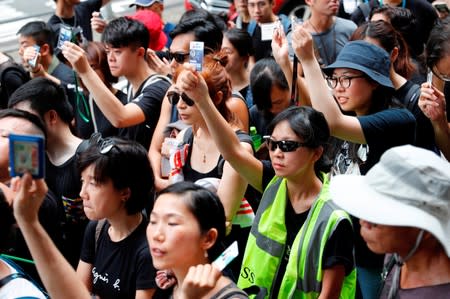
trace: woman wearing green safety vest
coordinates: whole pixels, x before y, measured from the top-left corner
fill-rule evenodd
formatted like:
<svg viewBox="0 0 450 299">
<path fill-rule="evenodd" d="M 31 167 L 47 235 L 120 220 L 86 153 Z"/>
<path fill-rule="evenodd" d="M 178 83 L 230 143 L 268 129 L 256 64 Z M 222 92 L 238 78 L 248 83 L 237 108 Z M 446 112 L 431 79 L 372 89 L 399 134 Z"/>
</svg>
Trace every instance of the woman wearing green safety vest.
<svg viewBox="0 0 450 299">
<path fill-rule="evenodd" d="M 324 115 L 309 107 L 290 107 L 276 116 L 269 127 L 269 135 L 266 139 L 271 161 L 259 161 L 247 151 L 243 150 L 234 132 L 217 111 L 209 97 L 204 79 L 191 66 L 185 66 L 186 70 L 179 75 L 179 86 L 186 95 L 193 100 L 202 114 L 213 137 L 224 158 L 254 187 L 261 191 L 265 190 L 248 240 L 239 279 L 238 286 L 259 298 L 355 298 L 356 274 L 354 266 L 352 227 L 348 214 L 336 207 L 329 199 L 327 173 L 331 165 L 324 154 L 330 133 Z"/>
</svg>

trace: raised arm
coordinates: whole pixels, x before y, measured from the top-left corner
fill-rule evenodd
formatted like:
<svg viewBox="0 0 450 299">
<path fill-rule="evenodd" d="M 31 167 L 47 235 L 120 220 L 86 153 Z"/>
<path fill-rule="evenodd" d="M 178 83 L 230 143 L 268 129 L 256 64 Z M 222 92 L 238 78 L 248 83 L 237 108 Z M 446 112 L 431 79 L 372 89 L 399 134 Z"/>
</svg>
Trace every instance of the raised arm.
<svg viewBox="0 0 450 299">
<path fill-rule="evenodd" d="M 366 143 L 365 137 L 360 124 L 357 118 L 353 116 L 346 116 L 341 112 L 330 91 L 324 79 L 318 62 L 314 55 L 312 35 L 301 26 L 296 26 L 292 36 L 292 43 L 294 50 L 302 65 L 306 84 L 309 89 L 309 93 L 312 107 L 323 113 L 328 123 L 330 129 L 331 135 L 344 140 L 362 144 Z"/>
<path fill-rule="evenodd" d="M 155 185 L 156 191 L 160 191 L 169 185 L 169 180 L 161 176 L 161 149 L 165 138 L 164 133 L 165 128 L 170 122 L 172 107 L 167 98 L 168 97 L 164 97 L 161 108 L 161 111 L 157 125 L 155 128 L 152 138 L 148 154 L 155 180 Z"/>
<path fill-rule="evenodd" d="M 102 81 L 89 64 L 87 58 L 83 49 L 71 42 L 65 42 L 63 49 L 63 55 L 71 64 L 76 71 L 95 101 L 98 107 L 115 128 L 120 128 L 127 127 L 139 124 L 145 121 L 145 114 L 138 106 L 132 103 L 125 105 L 121 103 Z"/>
<path fill-rule="evenodd" d="M 76 274 L 74 270 L 58 250 L 38 220 L 38 210 L 43 201 L 48 189 L 43 179 L 33 181 L 30 174 L 26 173 L 21 179 L 17 178 L 13 179 L 12 188 L 18 192 L 14 200 L 14 214 L 37 268 L 40 277 L 44 285 L 52 298 L 56 299 L 61 298 L 83 298 L 90 299 L 91 297 L 88 291 Z"/>
<path fill-rule="evenodd" d="M 207 87 L 203 78 L 188 65 L 185 65 L 186 70 L 182 72 L 179 76 L 177 85 L 179 89 L 185 92 L 188 96 L 194 100 L 205 121 L 212 136 L 220 152 L 226 161 L 245 179 L 257 190 L 262 191 L 262 175 L 263 167 L 261 162 L 255 158 L 251 152 L 241 143 L 231 127 L 216 109 L 209 96 Z"/>
</svg>

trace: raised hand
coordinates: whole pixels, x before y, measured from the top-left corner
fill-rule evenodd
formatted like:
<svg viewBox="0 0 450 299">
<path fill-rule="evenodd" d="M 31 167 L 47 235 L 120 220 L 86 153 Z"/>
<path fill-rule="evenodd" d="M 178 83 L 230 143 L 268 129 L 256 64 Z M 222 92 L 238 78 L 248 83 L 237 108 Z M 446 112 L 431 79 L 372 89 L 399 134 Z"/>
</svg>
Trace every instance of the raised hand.
<svg viewBox="0 0 450 299">
<path fill-rule="evenodd" d="M 62 48 L 62 52 L 65 58 L 69 61 L 73 68 L 77 73 L 82 74 L 86 73 L 87 71 L 91 69 L 90 65 L 88 61 L 84 50 L 80 47 L 74 43 L 66 41 L 65 41 L 63 46 Z"/>
<path fill-rule="evenodd" d="M 446 109 L 446 103 L 444 94 L 435 87 L 426 82 L 421 85 L 421 93 L 419 98 L 418 105 L 424 114 L 426 116 L 433 122 L 447 122 Z"/>
<path fill-rule="evenodd" d="M 48 191 L 48 187 L 43 179 L 34 180 L 29 172 L 20 177 L 14 177 L 11 182 L 11 189 L 17 193 L 13 201 L 13 208 L 15 217 L 18 222 L 38 223 L 38 211 Z"/>
</svg>

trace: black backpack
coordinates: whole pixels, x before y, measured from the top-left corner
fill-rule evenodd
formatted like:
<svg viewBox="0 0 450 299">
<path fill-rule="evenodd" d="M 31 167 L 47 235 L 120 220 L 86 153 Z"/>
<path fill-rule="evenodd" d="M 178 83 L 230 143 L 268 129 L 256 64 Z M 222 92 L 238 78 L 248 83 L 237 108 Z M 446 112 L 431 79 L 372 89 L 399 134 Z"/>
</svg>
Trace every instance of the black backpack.
<svg viewBox="0 0 450 299">
<path fill-rule="evenodd" d="M 27 71 L 19 64 L 10 59 L 0 64 L 0 109 L 8 108 L 7 107 L 10 94 L 9 95 L 6 88 L 7 84 L 5 81 L 5 75 L 8 71 L 15 70 L 20 74 L 20 78 L 22 79 L 22 83 L 25 83 L 30 80 L 30 77 Z M 10 93 L 12 93 L 11 91 L 10 89 Z"/>
</svg>

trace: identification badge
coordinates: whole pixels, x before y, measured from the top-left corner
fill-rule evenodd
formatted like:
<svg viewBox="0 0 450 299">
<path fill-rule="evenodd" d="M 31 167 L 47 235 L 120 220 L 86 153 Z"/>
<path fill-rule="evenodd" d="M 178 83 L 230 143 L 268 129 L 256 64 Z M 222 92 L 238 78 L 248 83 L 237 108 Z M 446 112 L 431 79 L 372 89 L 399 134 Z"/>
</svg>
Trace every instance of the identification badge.
<svg viewBox="0 0 450 299">
<path fill-rule="evenodd" d="M 262 24 L 260 25 L 261 29 L 261 41 L 263 41 L 272 40 L 274 31 L 277 26 L 278 22 L 274 22 L 272 23 L 268 23 Z"/>
</svg>

